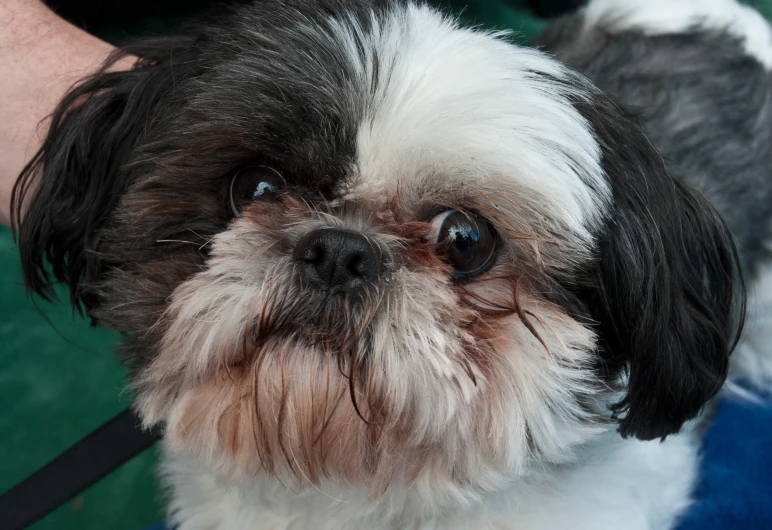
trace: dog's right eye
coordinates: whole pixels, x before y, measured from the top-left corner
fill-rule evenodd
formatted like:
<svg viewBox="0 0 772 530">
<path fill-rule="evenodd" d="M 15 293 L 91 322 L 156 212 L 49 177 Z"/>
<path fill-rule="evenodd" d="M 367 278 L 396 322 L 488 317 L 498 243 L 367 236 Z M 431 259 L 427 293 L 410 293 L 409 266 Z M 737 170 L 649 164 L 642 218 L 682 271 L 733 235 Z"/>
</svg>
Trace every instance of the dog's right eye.
<svg viewBox="0 0 772 530">
<path fill-rule="evenodd" d="M 235 173 L 231 181 L 229 196 L 231 212 L 235 217 L 241 217 L 241 211 L 245 206 L 253 201 L 273 197 L 286 186 L 285 180 L 278 171 L 268 166 L 260 165 L 256 165 L 243 168 Z"/>
<path fill-rule="evenodd" d="M 454 210 L 446 210 L 433 218 L 431 222 L 432 232 L 429 240 L 437 244 L 437 250 L 453 268 L 453 278 L 457 280 L 469 279 L 479 276 L 488 270 L 493 262 L 496 249 L 496 234 L 492 226 L 487 220 L 476 214 Z"/>
</svg>

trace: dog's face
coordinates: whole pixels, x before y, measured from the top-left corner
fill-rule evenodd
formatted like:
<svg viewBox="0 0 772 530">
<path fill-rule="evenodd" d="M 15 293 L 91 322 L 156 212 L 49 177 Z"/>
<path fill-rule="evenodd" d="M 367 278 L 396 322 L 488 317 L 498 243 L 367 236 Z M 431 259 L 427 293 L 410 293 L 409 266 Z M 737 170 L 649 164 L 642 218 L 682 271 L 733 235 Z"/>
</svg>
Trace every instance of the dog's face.
<svg viewBox="0 0 772 530">
<path fill-rule="evenodd" d="M 542 53 L 510 45 L 499 36 L 460 28 L 430 8 L 392 3 L 376 6 L 335 3 L 264 3 L 200 25 L 181 36 L 126 48 L 142 59 L 131 72 L 100 72 L 73 91 L 60 105 L 46 143 L 17 185 L 16 206 L 30 199 L 19 237 L 28 284 L 42 295 L 51 291 L 43 259 L 51 260 L 54 277 L 70 284 L 72 299 L 100 323 L 125 334 L 123 354 L 135 378 L 137 408 L 147 425 L 164 424 L 168 443 L 231 475 L 267 474 L 314 484 L 329 480 L 364 488 L 373 496 L 394 488 L 444 498 L 492 488 L 537 466 L 571 460 L 571 450 L 616 421 L 623 434 L 655 439 L 677 431 L 722 385 L 736 319 L 736 262 L 730 237 L 711 208 L 671 177 L 637 125 L 585 81 Z"/>
</svg>

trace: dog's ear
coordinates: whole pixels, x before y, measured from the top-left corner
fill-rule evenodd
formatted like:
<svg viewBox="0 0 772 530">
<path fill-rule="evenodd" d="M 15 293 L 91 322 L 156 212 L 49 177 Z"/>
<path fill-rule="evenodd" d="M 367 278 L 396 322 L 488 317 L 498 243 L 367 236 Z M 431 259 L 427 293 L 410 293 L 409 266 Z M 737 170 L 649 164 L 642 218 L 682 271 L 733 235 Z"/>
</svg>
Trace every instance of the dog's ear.
<svg viewBox="0 0 772 530">
<path fill-rule="evenodd" d="M 604 229 L 599 238 L 599 250 L 585 295 L 592 318 L 598 325 L 601 353 L 608 376 L 626 380 L 626 394 L 614 408 L 621 435 L 649 439 L 662 438 L 679 430 L 685 421 L 696 416 L 704 404 L 721 389 L 727 375 L 729 356 L 741 331 L 745 308 L 745 292 L 734 241 L 719 215 L 699 193 L 669 175 L 662 158 L 642 131 L 626 113 L 607 100 L 602 99 L 580 108 L 592 124 L 601 147 L 604 166 L 614 199 Z"/>
<path fill-rule="evenodd" d="M 164 96 L 196 64 L 190 58 L 191 43 L 182 38 L 152 40 L 120 50 L 113 54 L 99 71 L 85 79 L 69 91 L 52 114 L 49 129 L 41 148 L 20 174 L 12 194 L 12 221 L 17 237 L 25 280 L 30 290 L 46 299 L 54 297 L 53 284 L 58 281 L 68 284 L 71 302 L 79 311 L 89 312 L 94 300 L 93 288 L 103 272 L 104 264 L 99 251 L 99 236 L 120 198 L 131 182 L 124 164 L 158 114 Z M 138 56 L 132 69 L 120 71 L 115 64 Z"/>
</svg>

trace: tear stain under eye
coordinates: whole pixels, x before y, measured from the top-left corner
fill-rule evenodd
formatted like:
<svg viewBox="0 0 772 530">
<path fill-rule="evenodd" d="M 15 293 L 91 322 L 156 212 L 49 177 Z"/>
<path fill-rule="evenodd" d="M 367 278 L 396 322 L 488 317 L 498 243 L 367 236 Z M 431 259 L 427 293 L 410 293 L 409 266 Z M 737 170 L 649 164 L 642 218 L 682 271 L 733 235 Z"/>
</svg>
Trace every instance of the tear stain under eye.
<svg viewBox="0 0 772 530">
<path fill-rule="evenodd" d="M 472 360 L 482 371 L 488 363 L 484 360 L 490 356 L 483 353 L 479 345 L 488 343 L 495 334 L 490 333 L 491 324 L 489 319 L 502 319 L 515 315 L 535 339 L 550 353 L 549 346 L 534 324 L 533 320 L 541 322 L 537 315 L 523 307 L 519 300 L 521 292 L 529 290 L 525 288 L 526 278 L 521 274 L 513 272 L 497 274 L 492 276 L 475 278 L 468 284 L 448 283 L 459 295 L 459 301 L 462 306 L 472 310 L 478 316 L 467 320 L 465 327 L 475 338 L 476 345 L 466 344 L 464 358 Z M 428 241 L 433 229 L 432 223 L 414 221 L 398 225 L 387 225 L 386 230 L 408 242 L 402 253 L 405 259 L 419 266 L 427 273 L 433 272 L 449 279 L 452 274 L 452 267 L 438 256 L 437 245 Z M 471 289 L 476 285 L 500 282 L 508 288 L 510 294 L 498 300 L 486 297 Z M 537 239 L 519 231 L 514 234 L 521 242 L 530 243 Z M 534 250 L 529 244 L 528 250 Z M 467 373 L 471 374 L 467 366 Z"/>
<path fill-rule="evenodd" d="M 480 279 L 475 282 L 476 287 L 486 284 L 499 283 L 506 286 L 509 290 L 508 296 L 505 290 L 496 290 L 498 294 L 502 295 L 502 300 L 495 300 L 473 290 L 473 286 L 458 285 L 457 289 L 460 294 L 460 300 L 463 305 L 475 311 L 481 320 L 500 320 L 515 315 L 529 332 L 544 348 L 547 353 L 551 354 L 548 344 L 538 331 L 532 320 L 537 321 L 542 328 L 545 323 L 533 312 L 522 307 L 521 298 L 524 292 L 528 292 L 526 279 L 521 275 L 512 273 L 498 275 Z"/>
</svg>

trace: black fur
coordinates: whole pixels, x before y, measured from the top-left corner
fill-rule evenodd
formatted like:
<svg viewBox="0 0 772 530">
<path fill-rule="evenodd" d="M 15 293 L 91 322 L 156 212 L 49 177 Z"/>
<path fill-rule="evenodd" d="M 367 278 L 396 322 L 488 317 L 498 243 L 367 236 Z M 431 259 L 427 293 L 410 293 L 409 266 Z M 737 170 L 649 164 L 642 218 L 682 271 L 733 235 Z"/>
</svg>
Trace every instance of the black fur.
<svg viewBox="0 0 772 530">
<path fill-rule="evenodd" d="M 181 76 L 194 64 L 179 57 L 181 50 L 190 50 L 192 43 L 183 39 L 164 39 L 117 51 L 101 69 L 68 93 L 53 113 L 50 128 L 41 149 L 23 170 L 14 188 L 12 198 L 13 225 L 18 231 L 18 242 L 25 281 L 33 292 L 47 299 L 53 296 L 53 282 L 59 281 L 69 286 L 71 303 L 77 308 L 89 314 L 95 305 L 95 287 L 99 284 L 107 268 L 121 265 L 102 254 L 100 241 L 112 214 L 131 182 L 126 166 L 137 147 L 144 140 L 174 75 L 171 65 L 162 55 L 177 53 L 176 75 Z M 116 62 L 130 55 L 138 55 L 140 59 L 131 71 L 110 72 L 109 68 Z M 26 212 L 21 205 L 29 202 Z M 45 262 L 51 265 L 50 273 Z"/>
<path fill-rule="evenodd" d="M 758 267 L 770 257 L 764 243 L 771 237 L 772 201 L 772 77 L 762 64 L 747 54 L 735 38 L 718 31 L 693 32 L 675 35 L 650 36 L 633 31 L 610 35 L 601 28 L 586 29 L 578 14 L 554 21 L 536 44 L 589 78 L 591 82 L 618 102 L 635 111 L 651 142 L 663 156 L 667 169 L 678 178 L 700 192 L 717 210 L 728 226 L 738 246 L 744 274 L 747 281 L 755 279 Z"/>
<path fill-rule="evenodd" d="M 154 358 L 160 336 L 154 328 L 174 288 L 203 267 L 208 241 L 227 227 L 230 217 L 226 196 L 231 174 L 239 168 L 256 162 L 278 167 L 295 193 L 306 196 L 310 202 L 323 200 L 350 168 L 359 109 L 350 84 L 354 76 L 328 41 L 320 42 L 311 34 L 294 31 L 298 20 L 314 26 L 323 18 L 344 8 L 367 27 L 370 4 L 337 0 L 295 2 L 264 1 L 244 9 L 223 9 L 182 29 L 175 37 L 145 40 L 122 48 L 108 60 L 103 68 L 73 89 L 57 107 L 41 150 L 24 169 L 13 191 L 12 210 L 26 284 L 34 294 L 51 299 L 55 281 L 68 285 L 72 304 L 93 320 L 125 336 L 119 353 L 134 375 Z M 111 72 L 112 65 L 126 55 L 140 58 L 131 71 Z"/>
<path fill-rule="evenodd" d="M 614 381 L 623 371 L 628 379 L 624 398 L 614 407 L 622 435 L 645 439 L 662 438 L 679 430 L 684 422 L 696 416 L 706 402 L 722 387 L 728 371 L 729 355 L 741 331 L 744 318 L 745 296 L 739 261 L 732 236 L 715 209 L 695 190 L 669 175 L 661 158 L 633 119 L 604 96 L 598 94 L 591 103 L 577 102 L 577 106 L 592 124 L 601 147 L 603 164 L 611 186 L 613 206 L 599 239 L 597 260 L 587 274 L 580 294 L 598 328 L 604 375 Z"/>
<path fill-rule="evenodd" d="M 328 193 L 350 166 L 357 110 L 348 107 L 352 74 L 333 50 L 294 30 L 291 21 L 304 20 L 309 24 L 344 6 L 355 15 L 365 16 L 365 6 L 340 1 L 300 2 L 265 2 L 235 13 L 225 9 L 185 28 L 176 37 L 147 40 L 122 48 L 108 60 L 103 68 L 73 89 L 58 106 L 41 150 L 23 171 L 13 191 L 12 208 L 26 283 L 34 293 L 50 299 L 55 280 L 68 284 L 72 303 L 93 318 L 117 320 L 119 332 L 127 328 L 120 322 L 135 322 L 135 314 L 108 315 L 97 310 L 110 283 L 103 280 L 113 272 L 119 277 L 165 255 L 173 246 L 155 244 L 160 240 L 190 240 L 204 244 L 211 236 L 224 229 L 229 219 L 225 196 L 230 173 L 255 159 L 281 169 L 290 185 L 316 199 Z M 126 72 L 110 72 L 112 65 L 126 55 L 140 57 L 134 69 Z M 156 285 L 158 299 L 171 292 Z M 131 306 L 140 315 L 148 309 Z"/>
<path fill-rule="evenodd" d="M 601 26 L 587 29 L 579 13 L 552 23 L 537 44 L 587 76 L 594 84 L 624 105 L 636 109 L 635 121 L 641 124 L 647 136 L 631 135 L 614 126 L 621 111 L 606 104 L 580 105 L 604 144 L 604 163 L 614 188 L 615 209 L 601 244 L 602 258 L 599 274 L 606 289 L 597 291 L 594 305 L 604 336 L 610 374 L 636 350 L 624 342 L 623 325 L 633 325 L 630 340 L 637 336 L 648 355 L 630 359 L 630 392 L 618 411 L 627 413 L 621 432 L 656 437 L 676 430 L 680 420 L 694 416 L 700 403 L 714 394 L 726 372 L 726 357 L 742 326 L 745 296 L 744 283 L 752 284 L 768 254 L 772 208 L 772 148 L 772 79 L 761 63 L 746 54 L 738 40 L 720 31 L 696 31 L 675 35 L 649 36 L 633 31 L 611 34 Z M 640 233 L 628 243 L 626 233 L 635 215 L 652 217 L 664 236 L 652 240 L 653 233 Z M 631 281 L 640 289 L 620 292 L 615 318 L 608 286 Z M 656 312 L 633 317 L 634 297 L 648 292 L 656 298 L 643 297 Z M 650 141 L 664 158 L 654 166 L 641 164 L 652 161 Z M 645 169 L 647 187 L 637 185 L 633 179 L 642 177 L 639 168 Z M 632 277 L 622 276 L 617 263 L 627 263 Z M 671 338 L 660 333 L 664 322 L 669 322 Z M 645 210 L 636 198 L 643 193 L 647 206 Z M 680 354 L 665 354 L 680 345 Z M 677 181 L 670 182 L 666 172 L 676 175 Z M 658 339 L 670 348 L 657 349 Z M 740 266 L 733 264 L 736 247 Z M 633 153 L 642 153 L 639 159 L 629 159 Z M 651 282 L 654 289 L 640 290 Z"/>
</svg>

